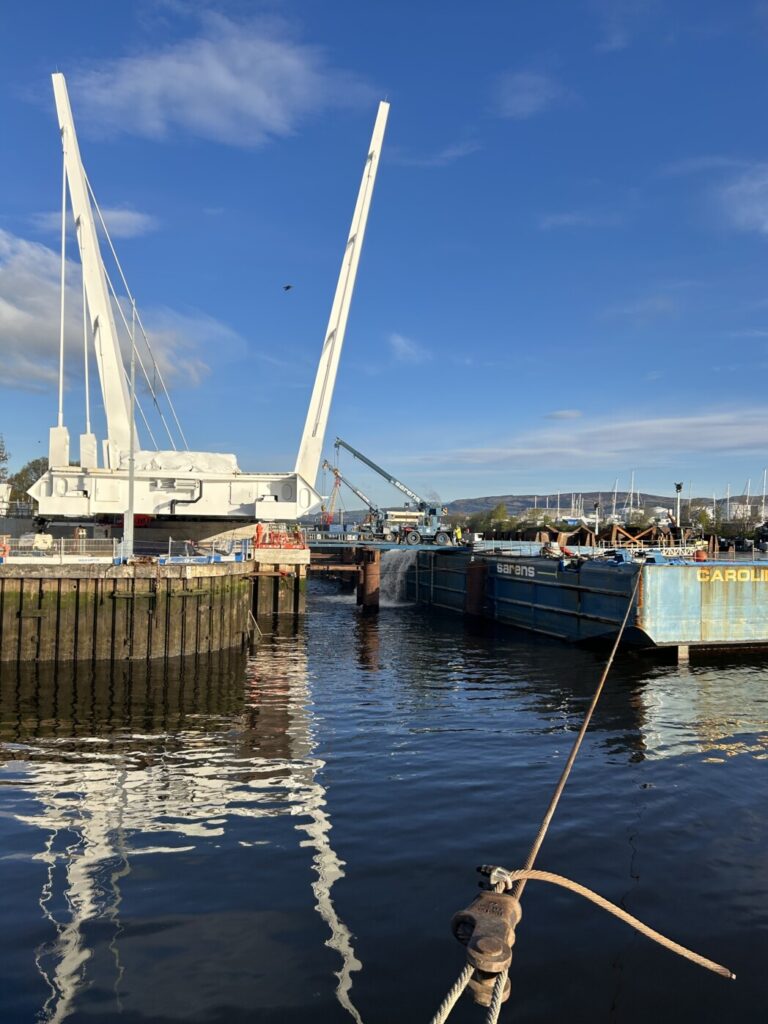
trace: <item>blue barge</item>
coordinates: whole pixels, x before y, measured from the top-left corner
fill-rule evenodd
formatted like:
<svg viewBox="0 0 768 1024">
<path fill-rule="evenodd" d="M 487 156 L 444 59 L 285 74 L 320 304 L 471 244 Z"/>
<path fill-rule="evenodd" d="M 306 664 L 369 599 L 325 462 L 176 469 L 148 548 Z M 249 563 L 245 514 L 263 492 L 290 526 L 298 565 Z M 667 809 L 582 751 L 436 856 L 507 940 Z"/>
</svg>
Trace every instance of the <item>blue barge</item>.
<svg viewBox="0 0 768 1024">
<path fill-rule="evenodd" d="M 768 561 L 721 562 L 668 559 L 659 554 L 649 554 L 644 561 L 633 560 L 630 555 L 619 551 L 615 557 L 565 558 L 452 550 L 419 552 L 408 578 L 409 597 L 421 604 L 482 617 L 570 642 L 609 640 L 617 634 L 633 592 L 638 572 L 641 577 L 624 637 L 626 643 L 642 647 L 676 647 L 682 650 L 695 647 L 768 647 Z"/>
</svg>

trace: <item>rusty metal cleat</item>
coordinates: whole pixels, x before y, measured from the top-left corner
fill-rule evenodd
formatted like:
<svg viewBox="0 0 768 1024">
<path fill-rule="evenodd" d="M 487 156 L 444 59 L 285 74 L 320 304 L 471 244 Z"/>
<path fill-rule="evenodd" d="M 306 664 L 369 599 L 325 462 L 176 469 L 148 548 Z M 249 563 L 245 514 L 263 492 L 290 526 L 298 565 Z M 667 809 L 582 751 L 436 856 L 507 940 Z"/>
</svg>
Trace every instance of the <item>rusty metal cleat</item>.
<svg viewBox="0 0 768 1024">
<path fill-rule="evenodd" d="M 519 901 L 511 895 L 485 889 L 479 893 L 468 907 L 454 915 L 452 922 L 453 935 L 467 948 L 467 960 L 476 970 L 469 982 L 469 986 L 477 1003 L 486 1006 L 490 1004 L 496 977 L 511 965 L 516 926 L 522 918 L 522 911 Z M 508 997 L 510 988 L 508 978 L 503 999 Z"/>
</svg>

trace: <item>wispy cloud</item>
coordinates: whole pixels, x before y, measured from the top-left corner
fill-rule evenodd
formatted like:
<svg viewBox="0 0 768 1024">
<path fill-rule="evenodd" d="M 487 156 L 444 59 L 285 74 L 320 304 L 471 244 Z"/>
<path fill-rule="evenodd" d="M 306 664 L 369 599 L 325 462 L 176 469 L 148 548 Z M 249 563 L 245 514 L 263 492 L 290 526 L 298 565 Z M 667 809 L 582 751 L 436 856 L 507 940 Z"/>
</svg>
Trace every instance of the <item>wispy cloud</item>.
<svg viewBox="0 0 768 1024">
<path fill-rule="evenodd" d="M 652 14 L 657 5 L 655 0 L 592 0 L 592 5 L 598 17 L 600 37 L 595 47 L 597 51 L 606 53 L 619 51 L 628 47 L 646 19 Z"/>
<path fill-rule="evenodd" d="M 398 165 L 422 168 L 432 168 L 443 167 L 453 163 L 462 158 L 480 150 L 481 146 L 476 140 L 448 145 L 432 153 L 417 155 L 395 150 L 389 152 L 388 160 Z"/>
<path fill-rule="evenodd" d="M 719 188 L 716 193 L 723 214 L 730 225 L 740 230 L 768 233 L 768 163 L 758 163 Z"/>
<path fill-rule="evenodd" d="M 209 375 L 210 369 L 203 354 L 209 352 L 216 352 L 216 362 L 221 364 L 243 356 L 247 348 L 245 340 L 229 326 L 197 309 L 182 311 L 163 306 L 155 306 L 147 309 L 143 318 L 156 360 L 166 380 L 173 381 L 190 386 L 197 386 Z M 127 364 L 130 352 L 126 337 L 124 354 Z"/>
<path fill-rule="evenodd" d="M 548 414 L 545 418 L 557 420 L 567 420 L 578 419 L 583 415 L 581 411 L 577 409 L 562 409 L 560 410 L 556 410 Z"/>
<path fill-rule="evenodd" d="M 768 426 L 768 406 L 718 411 L 710 411 L 683 416 L 638 417 L 621 419 L 591 419 L 564 427 L 550 427 L 520 434 L 501 445 L 401 456 L 401 462 L 430 462 L 433 466 L 448 465 L 531 467 L 531 453 L 535 452 L 537 468 L 562 469 L 577 464 L 582 468 L 592 467 L 640 465 L 652 450 L 655 465 L 667 464 L 679 466 L 681 459 L 695 454 L 740 456 L 750 452 L 764 453 Z"/>
<path fill-rule="evenodd" d="M 549 230 L 566 228 L 593 227 L 608 227 L 619 226 L 622 222 L 620 217 L 616 214 L 600 213 L 586 211 L 574 210 L 558 213 L 548 214 L 541 217 L 538 224 L 540 230 Z"/>
<path fill-rule="evenodd" d="M 661 316 L 666 316 L 678 312 L 680 307 L 679 302 L 674 296 L 660 292 L 656 294 L 649 295 L 629 302 L 608 307 L 600 314 L 604 318 L 627 318 L 641 320 L 651 319 Z"/>
<path fill-rule="evenodd" d="M 418 364 L 426 362 L 431 359 L 431 353 L 426 349 L 414 341 L 398 333 L 391 333 L 388 340 L 393 356 L 397 361 L 405 363 Z"/>
<path fill-rule="evenodd" d="M 47 390 L 57 379 L 60 295 L 60 255 L 42 244 L 24 239 L 0 229 L 0 334 L 3 352 L 3 369 L 0 385 L 30 390 Z M 227 326 L 199 311 L 179 311 L 162 307 L 143 310 L 143 316 L 158 365 L 167 381 L 195 385 L 209 372 L 203 353 L 215 350 L 218 358 L 243 352 L 246 346 L 242 338 Z M 79 266 L 68 261 L 67 274 L 65 340 L 68 372 L 80 376 L 82 355 L 82 303 Z M 123 331 L 122 342 L 128 352 L 128 340 Z"/>
<path fill-rule="evenodd" d="M 661 172 L 662 176 L 675 177 L 703 174 L 720 171 L 727 171 L 736 168 L 748 166 L 749 162 L 741 158 L 726 155 L 710 154 L 680 159 L 672 162 L 662 167 Z"/>
<path fill-rule="evenodd" d="M 331 67 L 323 50 L 294 40 L 272 22 L 258 21 L 235 22 L 221 14 L 210 12 L 203 15 L 199 34 L 169 46 L 118 59 L 75 75 L 72 82 L 76 111 L 83 129 L 111 134 L 128 133 L 161 140 L 176 130 L 236 146 L 257 146 L 275 138 L 292 134 L 303 117 L 330 108 L 350 107 L 373 99 L 371 90 L 358 76 Z"/>
<path fill-rule="evenodd" d="M 752 328 L 745 329 L 728 331 L 726 337 L 737 338 L 746 338 L 755 339 L 768 338 L 768 329 Z"/>
<path fill-rule="evenodd" d="M 565 89 L 549 74 L 527 70 L 513 72 L 506 72 L 497 79 L 496 88 L 496 107 L 500 116 L 513 119 L 528 119 L 562 102 L 566 96 Z"/>
<path fill-rule="evenodd" d="M 118 207 L 114 208 L 100 208 L 109 233 L 112 238 L 129 238 L 141 236 L 157 229 L 160 222 L 153 215 L 134 210 L 127 207 Z M 42 233 L 59 233 L 61 226 L 61 213 L 57 211 L 34 213 L 30 219 L 33 226 Z M 74 222 L 70 214 L 70 227 L 74 228 Z"/>
</svg>

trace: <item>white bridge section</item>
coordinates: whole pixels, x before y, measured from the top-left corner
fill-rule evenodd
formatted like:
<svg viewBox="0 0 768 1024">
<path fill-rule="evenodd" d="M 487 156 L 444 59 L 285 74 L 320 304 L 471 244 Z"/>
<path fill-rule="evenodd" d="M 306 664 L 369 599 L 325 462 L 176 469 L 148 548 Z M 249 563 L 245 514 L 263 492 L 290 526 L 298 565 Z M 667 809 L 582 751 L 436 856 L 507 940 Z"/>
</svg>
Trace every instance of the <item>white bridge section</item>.
<svg viewBox="0 0 768 1024">
<path fill-rule="evenodd" d="M 296 519 L 317 507 L 321 499 L 316 490 L 295 473 L 245 473 L 217 470 L 216 460 L 234 461 L 234 456 L 209 453 L 142 451 L 136 453 L 137 463 L 144 463 L 147 468 L 134 470 L 134 513 L 156 516 L 184 516 L 279 521 Z M 123 514 L 128 508 L 128 472 L 99 469 L 84 470 L 74 466 L 49 471 L 29 491 L 39 501 L 41 514 L 80 518 L 94 515 Z M 170 467 L 162 465 L 167 457 Z"/>
<path fill-rule="evenodd" d="M 82 163 L 64 76 L 55 73 L 53 83 L 64 154 L 64 170 L 74 217 L 83 278 L 86 353 L 89 346 L 96 358 L 107 426 L 107 437 L 103 444 L 103 467 L 98 466 L 96 438 L 88 432 L 81 436 L 81 466 L 70 466 L 68 429 L 63 423 L 60 403 L 59 424 L 50 431 L 49 470 L 28 492 L 38 501 L 40 514 L 47 517 L 79 517 L 131 513 L 155 516 L 229 517 L 273 521 L 297 519 L 318 507 L 322 499 L 315 486 L 333 393 L 389 109 L 387 102 L 380 104 L 366 161 L 294 472 L 241 473 L 234 454 L 181 451 L 132 451 L 132 412 L 109 282 L 101 255 L 90 187 Z M 135 352 L 135 333 L 131 327 L 129 343 Z M 66 264 L 62 245 L 62 281 Z"/>
</svg>

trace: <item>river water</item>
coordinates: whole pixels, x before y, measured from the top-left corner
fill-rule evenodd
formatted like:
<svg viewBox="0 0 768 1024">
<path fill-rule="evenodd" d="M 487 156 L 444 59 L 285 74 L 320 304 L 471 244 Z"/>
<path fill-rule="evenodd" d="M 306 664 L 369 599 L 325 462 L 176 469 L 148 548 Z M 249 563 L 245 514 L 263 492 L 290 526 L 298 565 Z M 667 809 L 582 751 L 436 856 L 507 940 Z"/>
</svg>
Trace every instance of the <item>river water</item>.
<svg viewBox="0 0 768 1024">
<path fill-rule="evenodd" d="M 476 863 L 521 867 L 606 655 L 392 604 L 366 618 L 326 581 L 313 583 L 306 621 L 265 636 L 256 656 L 143 671 L 3 668 L 0 704 L 0 1018 L 4 1024 L 39 1021 L 231 1024 L 242 1022 L 426 1023 L 464 963 L 448 923 L 476 892 Z M 611 676 L 538 864 L 588 885 L 677 940 L 732 968 L 739 978 L 728 982 L 677 958 L 575 896 L 534 882 L 526 889 L 504 1021 L 718 1022 L 766 1020 L 768 920 L 768 660 L 754 659 L 675 667 L 624 654 Z M 461 1001 L 451 1020 L 483 1022 L 482 1010 Z"/>
</svg>

